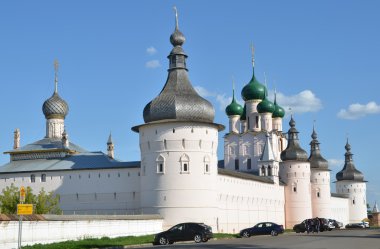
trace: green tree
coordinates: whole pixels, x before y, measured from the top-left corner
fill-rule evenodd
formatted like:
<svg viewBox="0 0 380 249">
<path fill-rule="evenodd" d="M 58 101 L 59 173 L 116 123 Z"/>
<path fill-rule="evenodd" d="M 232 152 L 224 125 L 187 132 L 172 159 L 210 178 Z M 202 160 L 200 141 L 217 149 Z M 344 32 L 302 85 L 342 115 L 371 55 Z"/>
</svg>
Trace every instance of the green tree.
<svg viewBox="0 0 380 249">
<path fill-rule="evenodd" d="M 35 213 L 40 214 L 61 214 L 61 210 L 59 207 L 59 195 L 54 195 L 54 193 L 52 192 L 46 193 L 44 189 L 45 188 L 42 188 L 37 197 L 36 205 L 35 209 Z"/>
<path fill-rule="evenodd" d="M 6 188 L 2 190 L 2 195 L 0 195 L 1 211 L 2 213 L 7 214 L 16 214 L 17 210 L 17 205 L 19 202 L 19 192 L 18 188 L 13 185 L 13 183 L 12 182 L 11 186 L 7 186 Z"/>
<path fill-rule="evenodd" d="M 38 195 L 34 195 L 31 188 L 27 186 L 26 191 L 25 202 L 23 203 L 30 204 L 34 204 L 35 208 L 34 213 L 37 214 L 61 214 L 61 210 L 59 207 L 59 195 L 56 195 L 52 192 L 46 193 L 44 189 L 42 188 Z M 2 194 L 0 196 L 0 209 L 1 213 L 6 214 L 17 214 L 17 206 L 20 202 L 19 189 L 12 184 L 11 185 L 2 190 Z"/>
</svg>

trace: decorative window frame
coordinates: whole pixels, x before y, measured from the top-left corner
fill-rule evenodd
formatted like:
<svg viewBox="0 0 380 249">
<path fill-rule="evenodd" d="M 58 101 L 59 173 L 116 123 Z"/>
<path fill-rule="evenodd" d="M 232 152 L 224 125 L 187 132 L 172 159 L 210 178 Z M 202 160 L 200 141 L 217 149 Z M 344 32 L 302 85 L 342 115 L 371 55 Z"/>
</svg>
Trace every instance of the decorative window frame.
<svg viewBox="0 0 380 249">
<path fill-rule="evenodd" d="M 156 160 L 156 173 L 159 174 L 165 174 L 165 157 L 164 157 L 161 155 L 159 155 Z"/>
<path fill-rule="evenodd" d="M 181 169 L 180 173 L 183 174 L 189 174 L 190 172 L 190 159 L 188 155 L 187 154 L 183 154 L 180 159 L 180 165 Z"/>
</svg>

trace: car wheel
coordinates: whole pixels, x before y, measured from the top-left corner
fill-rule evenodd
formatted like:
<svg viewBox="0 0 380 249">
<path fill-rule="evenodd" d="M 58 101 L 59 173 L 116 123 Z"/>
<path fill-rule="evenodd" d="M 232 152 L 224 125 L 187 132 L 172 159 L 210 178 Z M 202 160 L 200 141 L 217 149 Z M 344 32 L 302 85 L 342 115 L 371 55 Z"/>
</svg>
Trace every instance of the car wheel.
<svg viewBox="0 0 380 249">
<path fill-rule="evenodd" d="M 300 233 L 300 230 L 298 229 L 295 230 L 296 233 Z"/>
<path fill-rule="evenodd" d="M 167 245 L 168 244 L 168 240 L 164 237 L 160 237 L 158 240 L 159 244 L 162 245 Z"/>
<path fill-rule="evenodd" d="M 202 238 L 202 242 L 207 242 L 208 240 L 208 238 Z"/>
<path fill-rule="evenodd" d="M 250 237 L 250 235 L 248 231 L 244 231 L 242 235 L 242 236 L 246 238 Z"/>
<path fill-rule="evenodd" d="M 201 235 L 200 234 L 196 234 L 194 237 L 194 242 L 196 243 L 200 243 L 203 239 Z"/>
<path fill-rule="evenodd" d="M 272 230 L 271 233 L 272 236 L 277 236 L 278 234 L 279 233 L 275 230 Z"/>
</svg>

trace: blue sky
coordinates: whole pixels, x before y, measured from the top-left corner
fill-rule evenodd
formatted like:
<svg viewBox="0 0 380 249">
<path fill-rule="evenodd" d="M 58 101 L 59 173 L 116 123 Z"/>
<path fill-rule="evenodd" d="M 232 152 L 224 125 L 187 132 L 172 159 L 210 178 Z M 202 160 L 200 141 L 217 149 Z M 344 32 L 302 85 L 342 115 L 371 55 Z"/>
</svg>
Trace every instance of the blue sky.
<svg viewBox="0 0 380 249">
<path fill-rule="evenodd" d="M 138 135 L 129 129 L 133 126 L 143 123 L 142 112 L 145 105 L 159 93 L 166 81 L 168 62 L 166 57 L 172 49 L 168 39 L 174 28 L 174 14 L 172 8 L 175 4 L 179 12 L 179 27 L 186 37 L 186 42 L 183 46 L 189 57 L 187 63 L 192 84 L 214 105 L 216 112 L 215 122 L 228 126 L 228 120 L 224 112 L 225 105 L 230 101 L 232 90 L 232 76 L 235 80 L 237 99 L 241 101 L 240 90 L 251 78 L 251 60 L 250 43 L 255 45 L 255 71 L 259 81 L 264 82 L 264 71 L 270 93 L 276 87 L 278 94 L 278 103 L 286 108 L 292 107 L 303 148 L 308 151 L 314 119 L 323 156 L 329 160 L 333 181 L 337 172 L 343 167 L 346 137 L 350 139 L 356 167 L 363 172 L 368 183 L 368 200 L 371 205 L 380 199 L 380 183 L 378 179 L 378 151 L 380 115 L 380 81 L 378 76 L 380 52 L 378 28 L 380 24 L 380 1 L 333 1 L 60 1 L 16 1 L 0 2 L 0 98 L 1 106 L 0 139 L 0 151 L 12 149 L 14 128 L 21 128 L 21 146 L 40 139 L 45 136 L 45 120 L 41 110 L 43 101 L 50 97 L 54 89 L 54 59 L 59 59 L 59 94 L 69 103 L 70 111 L 65 123 L 71 141 L 91 151 L 105 151 L 108 134 L 112 132 L 117 158 L 128 161 L 140 159 Z M 221 131 L 218 158 L 223 159 L 223 133 Z M 9 161 L 8 155 L 1 155 L 0 164 Z M 284 131 L 288 129 L 289 116 L 285 116 Z"/>
</svg>

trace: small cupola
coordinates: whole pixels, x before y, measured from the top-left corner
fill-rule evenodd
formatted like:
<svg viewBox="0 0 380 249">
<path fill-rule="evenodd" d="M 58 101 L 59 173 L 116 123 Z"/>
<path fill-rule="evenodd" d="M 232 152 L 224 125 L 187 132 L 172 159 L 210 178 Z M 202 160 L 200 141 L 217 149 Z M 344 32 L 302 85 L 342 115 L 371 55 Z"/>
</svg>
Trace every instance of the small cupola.
<svg viewBox="0 0 380 249">
<path fill-rule="evenodd" d="M 320 152 L 320 148 L 319 146 L 320 144 L 318 140 L 317 139 L 317 134 L 314 127 L 313 126 L 313 131 L 311 137 L 312 137 L 312 141 L 310 143 L 311 148 L 310 153 L 308 160 L 310 163 L 310 167 L 313 169 L 328 170 L 328 161 L 325 159 L 323 157 Z"/>
<path fill-rule="evenodd" d="M 295 127 L 296 123 L 291 115 L 291 119 L 289 123 L 290 127 L 291 127 L 288 132 L 288 143 L 287 148 L 283 151 L 281 153 L 281 160 L 284 161 L 290 161 L 288 160 L 297 161 L 307 161 L 308 157 L 307 152 L 301 148 L 299 143 L 298 134 L 299 133 Z"/>
<path fill-rule="evenodd" d="M 226 107 L 225 111 L 227 115 L 228 116 L 232 116 L 237 115 L 241 116 L 243 113 L 243 107 L 239 104 L 236 102 L 234 94 L 234 89 L 233 91 L 233 95 L 232 102 Z"/>
<path fill-rule="evenodd" d="M 275 110 L 275 106 L 272 102 L 268 100 L 266 94 L 264 98 L 257 106 L 257 111 L 260 113 L 273 113 Z M 265 90 L 265 94 L 266 93 L 266 88 Z"/>
<path fill-rule="evenodd" d="M 275 91 L 274 106 L 275 108 L 273 114 L 272 113 L 272 118 L 283 118 L 285 115 L 285 111 L 282 107 L 277 104 L 276 95 L 277 95 Z"/>
</svg>

